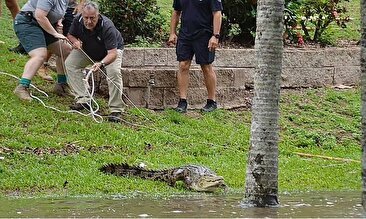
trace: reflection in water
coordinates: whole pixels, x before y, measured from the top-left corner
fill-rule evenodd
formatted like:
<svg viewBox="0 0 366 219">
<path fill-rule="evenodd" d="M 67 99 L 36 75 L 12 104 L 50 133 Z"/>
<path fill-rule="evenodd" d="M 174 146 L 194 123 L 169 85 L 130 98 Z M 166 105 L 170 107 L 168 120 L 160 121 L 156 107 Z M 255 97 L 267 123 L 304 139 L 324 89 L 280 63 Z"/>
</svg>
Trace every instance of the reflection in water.
<svg viewBox="0 0 366 219">
<path fill-rule="evenodd" d="M 211 195 L 199 193 L 197 196 L 181 196 L 158 198 L 148 198 L 144 197 L 126 198 L 122 196 L 114 196 L 105 198 L 87 197 L 79 198 L 71 197 L 59 198 L 5 199 L 0 200 L 0 216 L 3 217 L 135 217 L 143 218 L 148 217 L 173 217 L 177 218 L 190 217 L 233 217 L 250 218 L 267 217 L 271 218 L 298 217 L 306 217 L 357 218 L 364 217 L 365 215 L 361 205 L 361 192 L 337 192 L 335 193 L 304 193 L 288 195 L 279 195 L 280 207 L 276 208 L 240 208 L 240 202 L 243 195 L 232 195 L 228 196 L 222 195 Z"/>
</svg>

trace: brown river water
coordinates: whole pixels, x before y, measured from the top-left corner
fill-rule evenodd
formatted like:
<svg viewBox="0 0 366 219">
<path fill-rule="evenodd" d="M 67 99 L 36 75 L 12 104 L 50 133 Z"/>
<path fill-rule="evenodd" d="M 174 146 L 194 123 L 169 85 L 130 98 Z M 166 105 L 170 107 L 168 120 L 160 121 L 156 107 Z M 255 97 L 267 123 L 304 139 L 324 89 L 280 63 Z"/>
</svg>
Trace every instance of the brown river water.
<svg viewBox="0 0 366 219">
<path fill-rule="evenodd" d="M 361 192 L 309 192 L 305 193 L 283 194 L 279 195 L 280 206 L 276 208 L 244 208 L 240 206 L 243 194 L 227 195 L 198 194 L 194 196 L 181 196 L 149 198 L 144 196 L 128 197 L 121 195 L 117 195 L 102 197 L 64 197 L 42 198 L 4 198 L 0 199 L 0 217 L 15 217 L 19 218 L 26 217 L 54 217 L 88 217 L 151 218 L 191 218 L 195 217 L 214 218 L 304 218 L 365 218 L 366 216 L 361 204 Z"/>
</svg>

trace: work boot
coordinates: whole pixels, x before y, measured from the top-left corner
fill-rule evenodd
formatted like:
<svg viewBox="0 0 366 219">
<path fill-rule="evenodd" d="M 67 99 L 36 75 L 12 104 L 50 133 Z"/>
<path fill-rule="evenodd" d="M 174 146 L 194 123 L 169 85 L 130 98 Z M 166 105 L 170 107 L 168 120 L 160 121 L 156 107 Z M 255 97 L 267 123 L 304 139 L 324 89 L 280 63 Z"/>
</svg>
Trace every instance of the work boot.
<svg viewBox="0 0 366 219">
<path fill-rule="evenodd" d="M 15 88 L 14 93 L 19 99 L 26 101 L 31 101 L 32 99 L 32 97 L 30 95 L 29 88 L 23 86 L 23 85 L 20 84 Z"/>
<path fill-rule="evenodd" d="M 88 103 L 75 103 L 72 105 L 70 105 L 70 109 L 73 110 L 80 111 L 86 109 L 86 110 L 90 110 L 90 107 Z"/>
<path fill-rule="evenodd" d="M 38 69 L 37 74 L 37 75 L 41 77 L 43 80 L 51 82 L 53 81 L 53 79 L 49 74 L 49 69 L 47 64 L 44 64 Z"/>
<path fill-rule="evenodd" d="M 66 96 L 71 96 L 71 94 L 69 86 L 68 87 L 67 83 L 56 83 L 54 87 L 54 93 L 59 96 L 65 97 Z"/>
<path fill-rule="evenodd" d="M 108 117 L 108 121 L 111 122 L 117 123 L 121 122 L 121 112 L 112 112 Z"/>
<path fill-rule="evenodd" d="M 18 46 L 17 46 L 13 48 L 9 48 L 9 51 L 14 52 L 20 54 L 27 55 L 27 53 L 22 45 L 19 43 Z"/>
<path fill-rule="evenodd" d="M 181 113 L 185 113 L 187 112 L 187 108 L 188 104 L 186 99 L 180 99 L 178 103 L 178 105 L 175 109 L 175 111 Z"/>
<path fill-rule="evenodd" d="M 202 112 L 206 113 L 211 112 L 217 109 L 217 105 L 216 101 L 215 101 L 211 99 L 207 99 L 207 103 L 206 104 L 201 110 L 201 112 Z"/>
</svg>

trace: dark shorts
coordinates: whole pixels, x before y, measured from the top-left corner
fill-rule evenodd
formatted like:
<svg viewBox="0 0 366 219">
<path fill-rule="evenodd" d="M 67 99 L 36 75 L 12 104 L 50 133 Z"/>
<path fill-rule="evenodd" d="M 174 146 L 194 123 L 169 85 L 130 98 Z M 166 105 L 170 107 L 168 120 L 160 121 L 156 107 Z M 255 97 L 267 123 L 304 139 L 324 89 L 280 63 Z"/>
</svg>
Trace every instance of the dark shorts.
<svg viewBox="0 0 366 219">
<path fill-rule="evenodd" d="M 193 40 L 181 39 L 178 37 L 177 45 L 176 47 L 177 61 L 183 61 L 192 60 L 193 56 L 194 55 L 195 55 L 195 59 L 197 64 L 203 65 L 210 64 L 214 61 L 215 56 L 215 52 L 210 52 L 208 49 L 208 44 L 209 40 L 212 36 L 212 34 L 210 33 L 205 33 Z"/>
<path fill-rule="evenodd" d="M 35 49 L 40 48 L 47 48 L 47 46 L 57 41 L 58 39 L 48 33 L 41 28 L 38 23 L 33 17 L 31 13 L 27 12 L 21 12 L 17 14 L 17 15 L 14 21 L 14 29 L 17 36 L 20 42 L 24 48 L 27 53 Z"/>
</svg>

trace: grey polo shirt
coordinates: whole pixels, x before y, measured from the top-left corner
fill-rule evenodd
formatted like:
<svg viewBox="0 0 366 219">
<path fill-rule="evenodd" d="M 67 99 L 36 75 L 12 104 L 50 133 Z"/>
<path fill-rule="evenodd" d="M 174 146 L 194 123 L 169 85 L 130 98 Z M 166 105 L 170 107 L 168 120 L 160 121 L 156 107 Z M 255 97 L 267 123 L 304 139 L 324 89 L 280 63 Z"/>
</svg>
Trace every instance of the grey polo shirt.
<svg viewBox="0 0 366 219">
<path fill-rule="evenodd" d="M 48 12 L 47 17 L 52 25 L 53 24 L 54 24 L 63 17 L 66 11 L 69 1 L 70 0 L 28 0 L 26 4 L 22 7 L 21 11 L 29 11 L 33 12 L 34 17 L 34 13 L 37 8 L 45 11 Z"/>
</svg>

